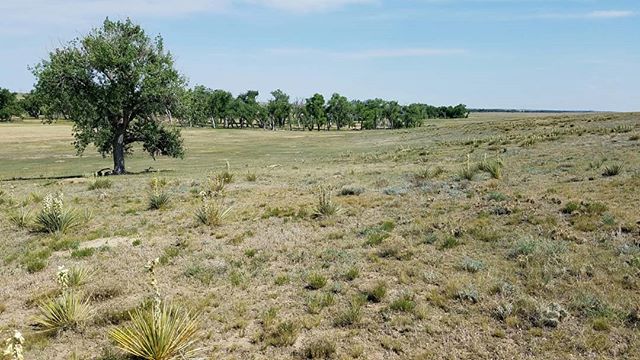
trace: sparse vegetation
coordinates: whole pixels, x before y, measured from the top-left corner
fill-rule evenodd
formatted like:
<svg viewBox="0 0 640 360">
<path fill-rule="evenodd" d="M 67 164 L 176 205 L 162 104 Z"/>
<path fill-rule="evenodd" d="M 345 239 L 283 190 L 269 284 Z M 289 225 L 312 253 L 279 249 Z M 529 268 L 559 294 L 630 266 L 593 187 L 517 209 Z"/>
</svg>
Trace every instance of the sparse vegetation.
<svg viewBox="0 0 640 360">
<path fill-rule="evenodd" d="M 89 184 L 88 189 L 88 190 L 107 189 L 111 188 L 112 184 L 111 180 L 104 178 L 97 178 Z"/>
<path fill-rule="evenodd" d="M 472 121 L 426 121 L 422 128 L 367 132 L 310 132 L 182 129 L 187 150 L 185 161 L 157 158 L 159 171 L 111 178 L 112 188 L 88 192 L 94 178 L 45 179 L 50 176 L 90 174 L 105 166 L 99 157 L 72 158 L 71 128 L 65 119 L 48 128 L 34 122 L 0 124 L 4 156 L 0 155 L 1 174 L 33 178 L 1 181 L 0 267 L 4 272 L 6 296 L 0 300 L 0 315 L 8 321 L 2 337 L 9 338 L 14 326 L 25 333 L 24 357 L 36 359 L 62 358 L 105 359 L 140 358 L 116 342 L 110 331 L 130 329 L 129 338 L 164 343 L 182 330 L 189 348 L 177 355 L 194 358 L 392 358 L 464 358 L 477 353 L 493 358 L 518 358 L 522 353 L 575 358 L 637 358 L 633 340 L 638 328 L 640 249 L 637 243 L 638 166 L 640 157 L 627 137 L 610 131 L 617 125 L 631 124 L 635 133 L 636 114 L 594 114 L 588 115 L 472 114 Z M 63 232 L 42 230 L 35 219 L 52 194 L 65 193 L 63 209 L 76 212 L 79 224 Z M 144 253 L 159 257 L 154 270 L 168 280 L 145 292 L 145 280 L 136 269 Z M 161 211 L 146 211 L 154 177 L 159 189 L 170 194 L 170 204 Z M 317 215 L 321 187 L 336 186 L 326 198 L 342 210 L 331 216 Z M 66 261 L 68 268 L 68 296 L 46 275 Z M 203 195 L 224 216 L 206 215 L 208 226 L 197 214 L 205 215 Z M 473 181 L 457 181 L 467 153 Z M 51 141 L 51 152 L 43 153 L 32 146 L 54 136 L 65 141 Z M 220 178 L 223 190 L 211 188 L 207 172 L 212 168 Z M 618 176 L 603 177 L 604 168 L 625 161 Z M 236 183 L 225 182 L 224 157 L 232 164 Z M 495 179 L 486 163 L 501 162 L 502 179 Z M 54 314 L 33 329 L 35 315 Z M 534 147 L 519 146 L 528 136 L 538 140 Z M 136 155 L 129 164 L 132 172 L 143 161 Z M 150 358 L 169 357 L 156 348 Z M 163 324 L 152 318 L 163 311 Z M 244 178 L 255 171 L 258 182 Z M 10 218 L 20 212 L 25 221 Z M 198 329 L 191 334 L 191 320 Z"/>
</svg>

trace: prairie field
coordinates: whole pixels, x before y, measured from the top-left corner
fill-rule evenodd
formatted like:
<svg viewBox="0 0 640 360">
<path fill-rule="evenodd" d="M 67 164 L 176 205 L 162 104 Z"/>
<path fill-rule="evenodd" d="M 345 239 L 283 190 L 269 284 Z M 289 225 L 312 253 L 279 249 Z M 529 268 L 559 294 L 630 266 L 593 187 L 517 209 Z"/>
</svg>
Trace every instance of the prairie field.
<svg viewBox="0 0 640 360">
<path fill-rule="evenodd" d="M 484 114 L 456 120 L 429 120 L 417 129 L 356 131 L 279 131 L 183 128 L 186 153 L 184 159 L 150 158 L 137 148 L 127 159 L 127 169 L 138 174 L 95 178 L 92 174 L 113 164 L 92 149 L 76 157 L 70 123 L 45 125 L 33 120 L 0 125 L 0 333 L 4 339 L 16 328 L 25 336 L 25 359 L 128 359 L 107 336 L 111 330 L 129 322 L 129 312 L 149 304 L 155 293 L 144 265 L 158 257 L 155 275 L 161 296 L 198 316 L 197 359 L 293 359 L 316 358 L 355 359 L 639 359 L 640 351 L 640 113 L 597 113 L 589 114 Z M 82 323 L 47 332 L 34 325 L 43 302 L 59 293 L 56 277 L 59 266 L 87 272 L 76 285 L 91 312 Z M 75 224 L 64 231 L 46 232 L 37 226 L 39 216 L 53 194 L 60 194 Z M 197 217 L 212 206 L 219 210 L 211 221 Z"/>
</svg>

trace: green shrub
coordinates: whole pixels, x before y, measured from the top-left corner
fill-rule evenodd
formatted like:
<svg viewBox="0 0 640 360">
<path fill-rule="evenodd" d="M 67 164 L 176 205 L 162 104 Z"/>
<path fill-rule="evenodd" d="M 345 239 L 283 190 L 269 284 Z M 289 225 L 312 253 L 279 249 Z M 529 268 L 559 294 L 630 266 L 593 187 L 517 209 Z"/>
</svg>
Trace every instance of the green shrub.
<svg viewBox="0 0 640 360">
<path fill-rule="evenodd" d="M 623 168 L 622 164 L 617 163 L 617 164 L 606 165 L 603 171 L 602 176 L 606 177 L 610 177 L 615 176 L 620 174 Z"/>
<path fill-rule="evenodd" d="M 111 180 L 104 178 L 99 178 L 101 179 L 96 179 L 88 185 L 88 190 L 104 189 L 112 188 L 112 184 Z"/>
<path fill-rule="evenodd" d="M 92 256 L 95 252 L 95 248 L 86 247 L 88 248 L 77 249 L 72 251 L 71 253 L 71 257 L 76 258 L 81 258 L 88 257 Z"/>
<path fill-rule="evenodd" d="M 32 214 L 29 210 L 24 208 L 20 208 L 19 210 L 15 210 L 10 212 L 8 218 L 9 222 L 18 228 L 28 228 L 33 220 Z"/>
<path fill-rule="evenodd" d="M 262 335 L 262 339 L 266 345 L 270 346 L 281 347 L 286 346 L 290 346 L 294 344 L 298 336 L 299 328 L 293 321 L 288 320 L 281 322 L 274 326 L 270 324 L 265 330 Z"/>
<path fill-rule="evenodd" d="M 477 260 L 469 258 L 465 258 L 462 262 L 460 266 L 461 269 L 468 272 L 475 273 L 485 268 L 485 264 L 481 260 Z"/>
<path fill-rule="evenodd" d="M 365 192 L 364 188 L 360 186 L 350 185 L 345 185 L 340 189 L 339 194 L 341 196 L 356 196 L 360 195 Z"/>
<path fill-rule="evenodd" d="M 333 325 L 337 327 L 346 327 L 355 324 L 359 322 L 362 316 L 362 310 L 361 312 L 362 305 L 359 300 L 355 300 L 350 302 L 347 308 L 341 312 L 337 314 L 333 321 Z"/>
<path fill-rule="evenodd" d="M 571 214 L 576 211 L 580 208 L 580 204 L 575 202 L 569 202 L 562 208 L 562 212 L 566 214 Z"/>
<path fill-rule="evenodd" d="M 389 306 L 391 310 L 405 312 L 410 312 L 414 310 L 416 306 L 413 295 L 408 293 L 404 293 L 392 302 Z"/>
<path fill-rule="evenodd" d="M 376 285 L 369 289 L 366 289 L 363 293 L 367 300 L 371 302 L 377 303 L 381 302 L 384 298 L 386 294 L 386 284 L 383 282 L 378 282 Z"/>
<path fill-rule="evenodd" d="M 486 155 L 482 162 L 478 166 L 478 170 L 483 171 L 489 173 L 492 178 L 497 179 L 502 179 L 502 171 L 503 165 L 500 159 L 486 160 Z"/>
<path fill-rule="evenodd" d="M 322 288 L 326 285 L 327 281 L 327 280 L 323 275 L 315 273 L 313 273 L 308 276 L 307 277 L 307 283 L 306 288 L 313 290 L 317 290 Z"/>
<path fill-rule="evenodd" d="M 326 339 L 318 339 L 309 343 L 305 348 L 303 352 L 303 356 L 308 359 L 329 359 L 334 357 L 336 353 L 336 347 L 334 343 Z"/>
</svg>

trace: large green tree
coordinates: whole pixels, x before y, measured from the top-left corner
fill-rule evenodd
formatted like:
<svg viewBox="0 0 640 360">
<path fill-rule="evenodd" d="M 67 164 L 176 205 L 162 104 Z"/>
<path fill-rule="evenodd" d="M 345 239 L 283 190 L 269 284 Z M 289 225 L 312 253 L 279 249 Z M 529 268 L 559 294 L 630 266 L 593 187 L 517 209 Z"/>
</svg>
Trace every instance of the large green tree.
<svg viewBox="0 0 640 360">
<path fill-rule="evenodd" d="M 134 142 L 141 142 L 144 150 L 152 156 L 163 155 L 178 157 L 183 156 L 183 143 L 178 129 L 165 127 L 159 118 L 177 105 L 180 91 L 185 86 L 185 81 L 175 68 L 172 55 L 164 49 L 162 37 L 150 38 L 141 27 L 129 21 L 113 21 L 106 19 L 101 27 L 93 30 L 86 36 L 74 40 L 50 53 L 50 57 L 34 67 L 33 72 L 37 80 L 36 91 L 48 115 L 65 114 L 74 124 L 75 145 L 79 153 L 83 152 L 89 144 L 94 144 L 103 155 L 113 154 L 113 174 L 125 174 L 125 153 L 130 152 Z"/>
<path fill-rule="evenodd" d="M 324 109 L 325 101 L 323 95 L 316 93 L 312 97 L 307 99 L 305 103 L 306 112 L 308 116 L 311 121 L 310 128 L 308 125 L 308 129 L 312 131 L 314 124 L 319 132 L 321 128 L 325 123 L 326 119 L 325 107 Z"/>
<path fill-rule="evenodd" d="M 33 91 L 29 93 L 24 95 L 24 96 L 19 102 L 21 109 L 25 112 L 30 116 L 37 119 L 41 113 L 41 106 L 40 101 Z"/>
<path fill-rule="evenodd" d="M 289 95 L 288 95 L 279 89 L 271 92 L 272 97 L 274 98 L 270 100 L 268 104 L 268 112 L 272 120 L 272 131 L 275 126 L 282 127 L 286 124 L 284 123 L 289 119 L 292 110 L 292 106 L 289 101 Z"/>
<path fill-rule="evenodd" d="M 8 90 L 9 89 L 0 88 L 0 121 L 9 121 L 13 115 L 18 115 L 18 108 L 16 98 L 16 94 Z"/>
<path fill-rule="evenodd" d="M 340 130 L 343 126 L 351 124 L 351 104 L 346 97 L 341 95 L 337 93 L 334 93 L 327 103 L 326 111 L 328 120 L 327 123 L 328 124 L 327 128 L 329 128 L 331 124 L 335 124 L 337 129 Z"/>
<path fill-rule="evenodd" d="M 231 110 L 234 99 L 232 94 L 226 90 L 217 89 L 212 92 L 210 107 L 211 107 L 211 114 L 213 118 L 219 122 L 224 121 L 224 125 L 226 128 L 228 119 L 231 114 Z"/>
</svg>

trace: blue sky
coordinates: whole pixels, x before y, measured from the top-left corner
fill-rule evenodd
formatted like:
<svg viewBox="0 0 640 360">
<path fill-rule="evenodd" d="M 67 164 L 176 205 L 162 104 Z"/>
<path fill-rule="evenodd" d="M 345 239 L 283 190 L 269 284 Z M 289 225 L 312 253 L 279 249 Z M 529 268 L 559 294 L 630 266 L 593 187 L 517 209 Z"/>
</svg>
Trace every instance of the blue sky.
<svg viewBox="0 0 640 360">
<path fill-rule="evenodd" d="M 294 98 L 310 97 L 315 91 L 327 95 L 337 91 L 350 98 L 374 98 L 396 99 L 402 103 L 423 102 L 437 105 L 463 103 L 473 107 L 490 107 L 632 111 L 640 109 L 640 1 L 632 0 L 211 0 L 1 0 L 0 7 L 0 41 L 3 51 L 0 63 L 0 86 L 17 91 L 29 91 L 34 81 L 26 66 L 36 63 L 54 48 L 100 24 L 104 17 L 117 18 L 131 17 L 151 34 L 162 34 L 168 49 L 175 55 L 177 67 L 195 84 L 230 90 L 235 94 L 250 89 L 260 90 L 262 100 L 268 99 L 270 90 L 281 88 Z"/>
</svg>

